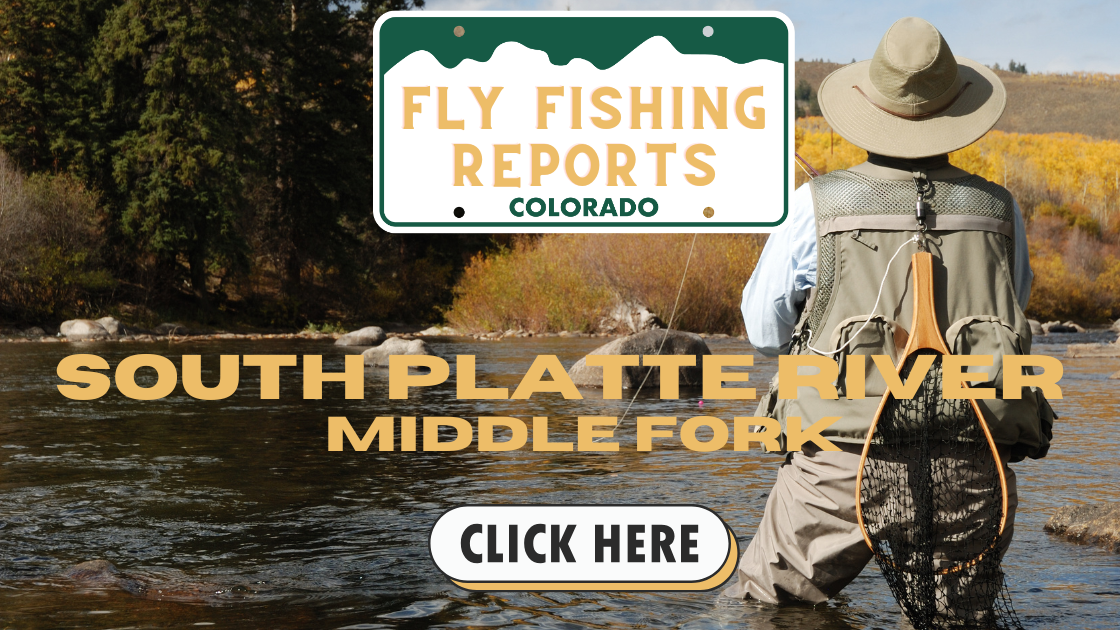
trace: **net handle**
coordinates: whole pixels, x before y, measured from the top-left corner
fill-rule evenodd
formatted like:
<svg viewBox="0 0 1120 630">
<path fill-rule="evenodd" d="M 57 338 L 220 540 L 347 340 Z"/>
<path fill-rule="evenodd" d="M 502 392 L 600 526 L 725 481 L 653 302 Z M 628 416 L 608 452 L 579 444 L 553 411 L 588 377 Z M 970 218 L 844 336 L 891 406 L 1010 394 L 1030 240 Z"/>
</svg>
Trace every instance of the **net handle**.
<svg viewBox="0 0 1120 630">
<path fill-rule="evenodd" d="M 933 350 L 943 355 L 952 354 L 946 345 L 936 318 L 932 257 L 931 253 L 922 251 L 912 254 L 912 263 L 914 287 L 913 314 L 909 340 L 903 354 L 905 358 L 914 352 L 925 349 Z M 901 370 L 902 362 L 897 369 Z"/>
<path fill-rule="evenodd" d="M 912 265 L 914 282 L 913 315 L 909 339 L 895 370 L 899 375 L 909 356 L 916 351 L 927 349 L 946 355 L 952 354 L 946 345 L 936 319 L 932 256 L 929 252 L 917 252 L 912 255 Z M 939 574 L 953 573 L 975 565 L 988 553 L 996 548 L 1005 529 L 1008 513 L 1008 490 L 1003 463 L 992 435 L 976 400 L 970 398 L 970 402 L 996 463 L 1000 484 L 1002 501 L 1000 522 L 997 534 L 991 544 L 973 559 L 955 566 L 938 570 Z M 861 491 L 864 468 L 876 427 L 890 395 L 889 389 L 883 396 L 871 423 L 860 458 L 855 485 L 856 516 L 862 537 L 874 554 L 897 570 L 904 571 L 889 559 L 881 557 L 869 535 L 862 515 Z M 969 386 L 968 381 L 960 383 L 965 387 Z"/>
</svg>

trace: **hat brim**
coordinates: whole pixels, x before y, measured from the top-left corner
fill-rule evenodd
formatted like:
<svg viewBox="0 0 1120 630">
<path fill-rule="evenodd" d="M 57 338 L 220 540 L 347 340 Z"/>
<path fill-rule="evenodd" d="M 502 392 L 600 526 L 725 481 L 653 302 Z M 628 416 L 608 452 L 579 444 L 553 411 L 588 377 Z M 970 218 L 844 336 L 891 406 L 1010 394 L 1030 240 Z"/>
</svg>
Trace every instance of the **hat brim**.
<svg viewBox="0 0 1120 630">
<path fill-rule="evenodd" d="M 853 144 L 872 153 L 899 158 L 918 158 L 943 154 L 965 147 L 979 139 L 997 123 L 1006 106 L 1006 91 L 1001 81 L 990 69 L 974 61 L 956 56 L 961 84 L 972 82 L 946 110 L 923 118 L 911 119 L 899 117 L 878 108 L 852 86 L 866 86 L 870 59 L 842 67 L 827 76 L 818 89 L 818 102 L 824 118 L 838 134 Z"/>
</svg>

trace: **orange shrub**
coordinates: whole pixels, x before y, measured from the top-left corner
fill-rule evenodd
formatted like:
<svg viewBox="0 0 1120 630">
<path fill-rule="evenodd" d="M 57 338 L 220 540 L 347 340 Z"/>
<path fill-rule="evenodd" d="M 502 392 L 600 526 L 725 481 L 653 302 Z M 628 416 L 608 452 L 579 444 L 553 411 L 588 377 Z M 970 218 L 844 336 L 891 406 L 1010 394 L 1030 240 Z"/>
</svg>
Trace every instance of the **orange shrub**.
<svg viewBox="0 0 1120 630">
<path fill-rule="evenodd" d="M 549 235 L 539 240 L 526 238 L 514 242 L 513 247 L 490 255 L 479 254 L 473 258 L 454 290 L 454 301 L 446 316 L 451 326 L 472 331 L 524 329 L 538 332 L 564 330 L 591 331 L 597 327 L 599 318 L 610 309 L 611 293 L 598 283 L 591 282 L 573 254 L 579 248 L 578 235 Z"/>
<path fill-rule="evenodd" d="M 603 318 L 620 302 L 641 303 L 668 322 L 680 287 L 680 300 L 672 328 L 701 332 L 740 333 L 743 329 L 739 308 L 741 292 L 759 256 L 765 237 L 749 234 L 698 234 L 690 261 L 688 256 L 693 234 L 558 234 L 517 241 L 513 247 L 488 256 L 477 256 L 471 261 L 455 291 L 455 300 L 446 315 L 451 326 L 473 331 L 524 329 L 538 332 L 563 330 L 598 331 Z M 687 260 L 688 270 L 682 287 L 681 283 Z"/>
</svg>

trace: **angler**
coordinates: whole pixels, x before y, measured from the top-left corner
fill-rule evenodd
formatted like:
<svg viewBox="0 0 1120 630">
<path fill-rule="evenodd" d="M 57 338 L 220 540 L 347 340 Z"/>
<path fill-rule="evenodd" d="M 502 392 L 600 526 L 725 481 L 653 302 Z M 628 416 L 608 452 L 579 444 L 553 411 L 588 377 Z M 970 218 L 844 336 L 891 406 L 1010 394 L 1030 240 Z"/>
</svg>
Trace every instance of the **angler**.
<svg viewBox="0 0 1120 630">
<path fill-rule="evenodd" d="M 817 94 L 824 117 L 837 133 L 869 153 L 866 163 L 820 176 L 796 190 L 786 222 L 771 235 L 742 297 L 747 335 L 760 353 L 824 357 L 836 363 L 838 396 L 832 400 L 813 387 L 799 387 L 796 397 L 783 397 L 775 380 L 755 415 L 808 425 L 825 416 L 842 417 L 821 434 L 841 448 L 837 451 L 807 449 L 786 456 L 756 535 L 742 557 L 730 596 L 779 603 L 795 600 L 822 602 L 838 594 L 875 556 L 901 606 L 917 629 L 946 625 L 1018 626 L 998 565 L 1008 546 L 1016 506 L 1015 475 L 1006 463 L 1046 456 L 1055 415 L 1040 388 L 1013 382 L 1007 371 L 1023 369 L 1011 357 L 1030 354 L 1031 330 L 1025 315 L 1032 280 L 1022 216 L 1016 202 L 1005 188 L 952 166 L 947 155 L 976 141 L 997 123 L 1007 103 L 1001 79 L 980 63 L 953 55 L 941 34 L 925 20 L 904 17 L 889 28 L 871 59 L 840 68 L 823 81 Z M 973 418 L 971 444 L 987 449 L 991 486 L 961 510 L 979 526 L 999 525 L 996 538 L 938 546 L 936 525 L 954 516 L 933 501 L 934 492 L 905 494 L 915 488 L 965 487 L 963 479 L 983 465 L 953 450 L 913 452 L 908 464 L 885 462 L 876 470 L 863 468 L 872 449 L 893 446 L 892 439 L 938 445 L 937 422 Z M 940 389 L 940 367 L 925 381 L 913 402 L 890 396 L 886 379 L 872 360 L 861 361 L 862 374 L 847 374 L 852 356 L 886 355 L 905 377 L 912 368 L 921 375 L 929 355 L 992 355 L 992 363 L 972 386 L 996 390 L 994 398 L 950 403 L 926 394 Z M 882 493 L 911 500 L 906 509 L 929 518 L 865 523 L 873 502 L 856 479 L 863 475 L 896 482 Z M 934 553 L 916 548 L 908 558 L 873 550 L 875 535 L 889 536 L 891 528 L 931 542 Z M 895 432 L 872 445 L 873 422 L 893 413 Z M 921 567 L 901 566 L 917 558 L 929 561 Z M 927 474 L 948 461 L 944 476 Z M 928 434 L 897 420 L 931 428 Z M 858 382 L 865 395 L 847 389 Z M 954 553 L 976 561 L 953 560 Z"/>
</svg>

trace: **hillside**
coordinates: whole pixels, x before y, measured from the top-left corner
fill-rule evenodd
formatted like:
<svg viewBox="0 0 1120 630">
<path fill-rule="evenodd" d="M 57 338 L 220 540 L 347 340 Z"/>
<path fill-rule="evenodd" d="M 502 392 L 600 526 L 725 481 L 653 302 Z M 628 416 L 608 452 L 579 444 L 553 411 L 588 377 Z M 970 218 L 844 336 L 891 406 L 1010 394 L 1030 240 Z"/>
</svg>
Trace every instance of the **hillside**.
<svg viewBox="0 0 1120 630">
<path fill-rule="evenodd" d="M 1100 139 L 1120 140 L 1120 75 L 1064 75 L 1042 74 L 1025 75 L 997 70 L 1008 92 L 1008 107 L 995 129 L 1008 132 L 1031 133 L 1067 132 L 1083 134 Z"/>
<path fill-rule="evenodd" d="M 1099 139 L 1120 140 L 1120 76 L 1100 74 L 1079 74 L 1069 75 L 1047 74 L 1022 74 L 996 70 L 1008 92 L 1008 108 L 994 129 L 1016 133 L 1041 133 L 1064 132 L 1084 134 Z M 796 62 L 795 73 L 795 84 L 801 80 L 808 81 L 814 94 L 825 77 L 843 64 L 820 61 Z"/>
</svg>

